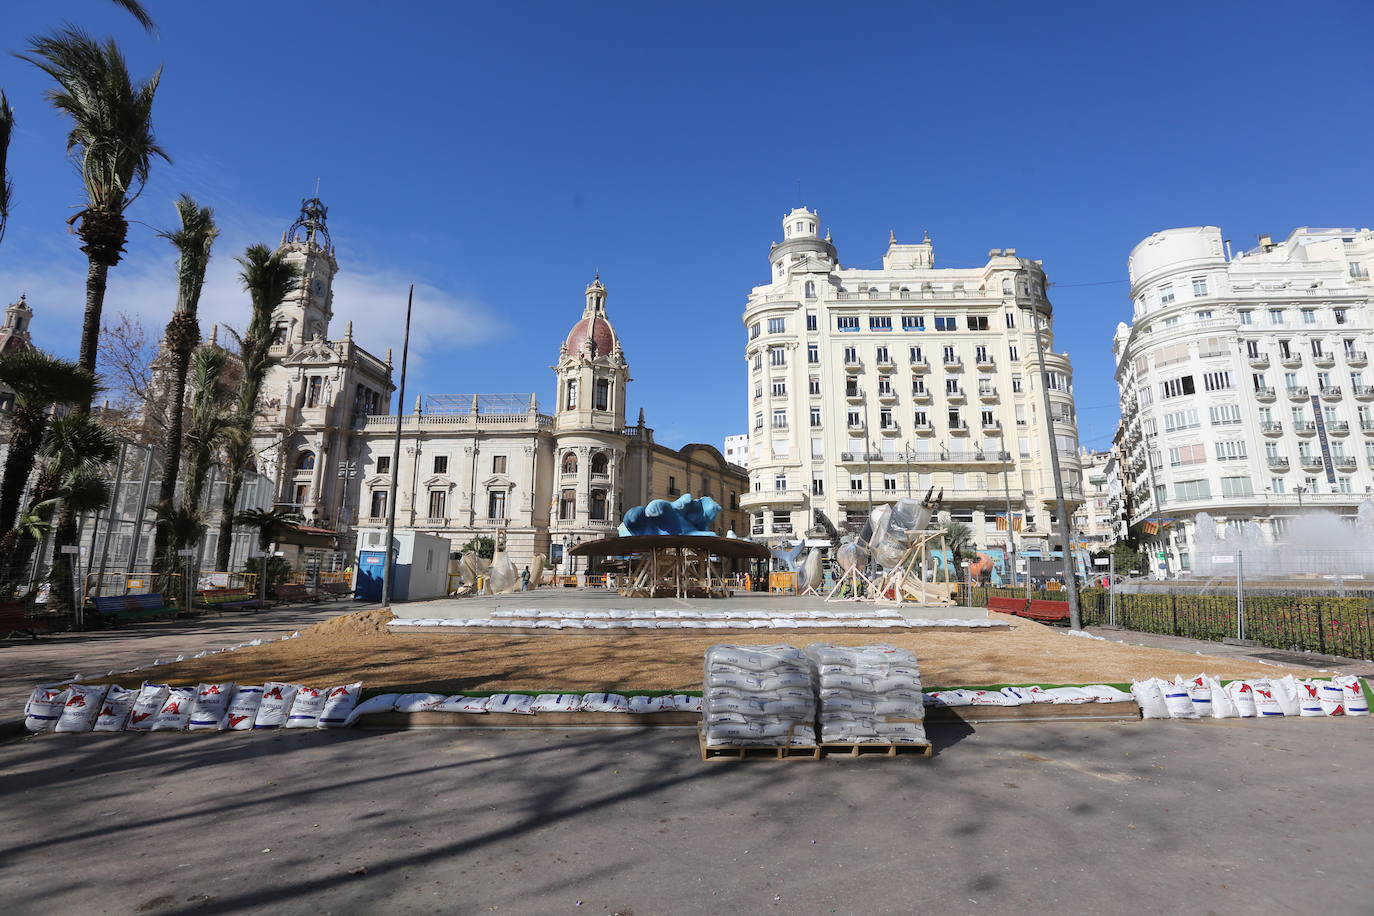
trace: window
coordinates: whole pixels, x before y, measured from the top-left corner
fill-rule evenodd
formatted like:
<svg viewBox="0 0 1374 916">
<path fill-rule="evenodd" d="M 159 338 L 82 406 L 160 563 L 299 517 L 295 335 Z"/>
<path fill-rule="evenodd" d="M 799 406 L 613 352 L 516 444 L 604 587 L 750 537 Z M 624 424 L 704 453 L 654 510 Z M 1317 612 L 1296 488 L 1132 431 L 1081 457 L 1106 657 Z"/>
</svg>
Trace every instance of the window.
<svg viewBox="0 0 1374 916">
<path fill-rule="evenodd" d="M 947 364 L 953 364 L 959 362 L 959 358 L 955 347 L 951 346 L 945 346 L 943 349 L 943 361 Z"/>
<path fill-rule="evenodd" d="M 816 286 L 814 281 L 809 280 L 805 282 L 804 291 L 805 298 L 816 298 Z M 815 330 L 815 326 L 814 315 L 808 315 L 808 330 Z"/>
<path fill-rule="evenodd" d="M 1158 289 L 1158 297 L 1161 305 L 1166 305 L 1175 301 L 1175 294 L 1171 283 L 1164 283 Z"/>
<path fill-rule="evenodd" d="M 753 396 L 756 401 L 762 398 L 762 382 L 755 382 Z"/>
<path fill-rule="evenodd" d="M 594 383 L 594 388 L 593 409 L 598 410 L 605 411 L 610 409 L 610 381 L 607 379 L 597 379 Z"/>
<path fill-rule="evenodd" d="M 787 394 L 786 380 L 782 378 L 776 378 L 772 380 L 771 391 L 773 397 L 781 397 Z"/>
<path fill-rule="evenodd" d="M 445 518 L 446 499 L 447 493 L 443 490 L 431 490 L 429 494 L 428 513 L 427 518 L 432 520 Z"/>
<path fill-rule="evenodd" d="M 987 428 L 991 428 L 997 425 L 993 411 L 989 409 L 984 409 L 981 412 L 982 427 Z"/>
<path fill-rule="evenodd" d="M 1283 478 L 1272 478 L 1270 488 L 1275 495 L 1282 495 L 1286 493 L 1286 480 Z"/>
<path fill-rule="evenodd" d="M 1316 310 L 1312 308 L 1303 308 L 1301 310 L 1302 324 L 1313 325 L 1317 323 L 1317 319 Z"/>
<path fill-rule="evenodd" d="M 507 456 L 503 455 L 495 455 L 492 459 L 492 473 L 497 474 L 505 474 L 507 470 Z"/>
<path fill-rule="evenodd" d="M 1316 357 L 1320 357 L 1324 355 L 1322 339 L 1314 338 L 1310 340 L 1311 353 Z"/>
<path fill-rule="evenodd" d="M 1230 371 L 1204 372 L 1204 386 L 1206 391 L 1216 391 L 1229 389 L 1233 387 Z"/>
<path fill-rule="evenodd" d="M 763 429 L 763 414 L 757 411 L 754 415 L 754 422 L 753 429 Z"/>
<path fill-rule="evenodd" d="M 590 472 L 593 477 L 604 477 L 609 475 L 609 457 L 607 453 L 598 451 L 592 455 L 590 466 Z"/>
<path fill-rule="evenodd" d="M 1339 477 L 1337 483 L 1336 492 L 1344 494 L 1348 494 L 1352 492 L 1351 478 L 1347 477 Z"/>
<path fill-rule="evenodd" d="M 1200 444 L 1189 445 L 1169 448 L 1169 458 L 1171 466 L 1182 466 L 1206 463 L 1206 454 L 1204 446 Z"/>
<path fill-rule="evenodd" d="M 573 518 L 575 514 L 575 490 L 571 489 L 565 489 L 561 491 L 559 502 L 559 516 L 560 520 L 569 520 Z"/>
<path fill-rule="evenodd" d="M 843 353 L 843 357 L 845 365 L 855 365 L 859 363 L 857 352 L 857 348 L 853 347 L 845 347 Z"/>
<path fill-rule="evenodd" d="M 1009 358 L 1012 363 L 1019 362 L 1019 349 L 1015 344 L 1009 346 Z"/>
<path fill-rule="evenodd" d="M 785 317 L 768 318 L 768 333 L 773 334 L 785 332 Z"/>
<path fill-rule="evenodd" d="M 837 316 L 836 320 L 837 324 L 837 330 L 841 332 L 853 332 L 859 330 L 859 320 L 858 316 Z"/>
<path fill-rule="evenodd" d="M 316 457 L 314 451 L 304 450 L 299 453 L 296 463 L 296 472 L 314 471 L 316 462 Z"/>
<path fill-rule="evenodd" d="M 784 348 L 780 347 L 774 347 L 769 349 L 769 362 L 771 366 L 778 367 L 785 366 L 786 362 L 786 352 Z"/>
<path fill-rule="evenodd" d="M 1166 399 L 1195 393 L 1194 378 L 1190 375 L 1164 381 L 1161 385 L 1161 396 Z"/>
<path fill-rule="evenodd" d="M 855 397 L 860 395 L 860 390 L 858 384 L 858 376 L 847 376 L 845 382 L 845 391 L 846 397 Z"/>
<path fill-rule="evenodd" d="M 1238 405 L 1216 405 L 1209 408 L 1209 418 L 1211 425 L 1234 425 L 1242 422 L 1240 409 Z M 1267 408 L 1262 408 L 1262 412 L 1267 411 Z"/>
<path fill-rule="evenodd" d="M 868 287 L 867 294 L 869 299 L 877 299 L 881 298 L 881 291 L 876 287 Z"/>
<path fill-rule="evenodd" d="M 1258 341 L 1254 340 L 1246 340 L 1246 346 L 1247 358 L 1252 359 L 1256 359 L 1261 358 L 1261 353 Z"/>
<path fill-rule="evenodd" d="M 853 429 L 862 428 L 862 423 L 859 411 L 855 410 L 849 410 L 847 413 L 847 424 L 849 428 Z"/>
<path fill-rule="evenodd" d="M 567 451 L 563 456 L 561 463 L 561 473 L 566 475 L 571 474 L 576 474 L 578 469 L 578 459 L 576 453 L 572 451 Z"/>
<path fill-rule="evenodd" d="M 1284 325 L 1284 318 L 1283 309 L 1269 309 L 1268 311 L 1269 321 L 1271 325 Z"/>
<path fill-rule="evenodd" d="M 1347 322 L 1347 314 L 1348 310 L 1344 308 L 1335 308 L 1333 311 L 1333 315 L 1336 325 L 1345 325 Z"/>
<path fill-rule="evenodd" d="M 1252 310 L 1247 309 L 1245 310 L 1239 310 L 1237 314 L 1241 325 L 1253 325 L 1253 314 Z"/>
<path fill-rule="evenodd" d="M 1247 458 L 1246 443 L 1242 440 L 1223 440 L 1216 443 L 1216 454 L 1218 460 L 1241 460 Z"/>
<path fill-rule="evenodd" d="M 824 440 L 820 438 L 811 438 L 811 455 L 813 459 L 824 459 Z"/>
<path fill-rule="evenodd" d="M 595 489 L 590 491 L 589 508 L 589 516 L 591 520 L 605 521 L 607 517 L 607 495 L 605 490 Z"/>
<path fill-rule="evenodd" d="M 925 331 L 925 321 L 923 315 L 902 315 L 902 329 L 905 331 Z"/>
<path fill-rule="evenodd" d="M 880 429 L 887 429 L 891 428 L 895 425 L 893 419 L 892 408 L 881 408 L 879 412 L 880 416 Z"/>
<path fill-rule="evenodd" d="M 1181 481 L 1176 484 L 1176 498 L 1180 500 L 1199 500 L 1211 498 L 1210 485 L 1208 480 L 1195 480 L 1193 481 Z"/>
<path fill-rule="evenodd" d="M 876 347 L 875 359 L 878 364 L 888 364 L 892 362 L 890 358 L 889 349 L 885 346 Z"/>
<path fill-rule="evenodd" d="M 807 344 L 807 360 L 809 364 L 819 364 L 820 360 L 819 353 L 819 348 L 818 344 L 812 343 Z"/>
<path fill-rule="evenodd" d="M 1068 374 L 1057 370 L 1050 370 L 1046 373 L 1048 378 L 1048 389 L 1054 391 L 1067 392 L 1071 392 L 1071 385 Z"/>
<path fill-rule="evenodd" d="M 883 479 L 883 490 L 888 493 L 895 493 L 897 489 L 897 479 L 895 475 L 885 475 Z"/>
<path fill-rule="evenodd" d="M 1200 297 L 1208 295 L 1208 288 L 1207 279 L 1196 277 L 1192 279 L 1192 292 L 1195 297 Z"/>
<path fill-rule="evenodd" d="M 761 352 L 757 352 L 753 355 L 752 362 L 752 369 L 756 371 L 760 369 L 762 364 L 762 356 Z"/>
<path fill-rule="evenodd" d="M 749 338 L 752 340 L 760 336 L 761 330 L 761 325 L 756 322 L 749 327 Z"/>
<path fill-rule="evenodd" d="M 822 472 L 814 472 L 811 484 L 811 493 L 818 496 L 823 495 L 825 491 L 824 482 L 824 478 Z"/>
<path fill-rule="evenodd" d="M 810 426 L 813 428 L 818 428 L 822 426 L 822 418 L 821 409 L 818 407 L 812 407 L 810 410 Z"/>
<path fill-rule="evenodd" d="M 566 393 L 565 409 L 570 410 L 576 409 L 578 405 L 578 380 L 572 379 L 567 382 Z"/>
<path fill-rule="evenodd" d="M 810 396 L 819 396 L 821 393 L 821 381 L 819 376 L 811 376 L 808 380 L 808 391 Z"/>
<path fill-rule="evenodd" d="M 935 316 L 935 327 L 937 331 L 953 331 L 957 330 L 957 320 L 955 316 Z"/>
<path fill-rule="evenodd" d="M 279 322 L 274 327 L 272 345 L 277 346 L 282 345 L 286 343 L 288 328 L 287 324 L 283 322 Z"/>
<path fill-rule="evenodd" d="M 879 395 L 892 395 L 891 377 L 883 375 L 878 377 L 878 391 Z"/>
<path fill-rule="evenodd" d="M 989 329 L 989 322 L 987 316 L 968 316 L 967 323 L 968 330 L 977 331 L 985 331 Z"/>
<path fill-rule="evenodd" d="M 1016 325 L 1016 317 L 1014 311 L 1007 311 L 1005 314 L 1005 323 L 1007 328 L 1011 329 L 1015 329 Z"/>
<path fill-rule="evenodd" d="M 379 456 L 376 460 L 376 470 L 378 474 L 384 474 L 390 472 L 391 462 L 391 456 Z"/>
<path fill-rule="evenodd" d="M 869 315 L 869 327 L 871 331 L 888 331 L 892 330 L 892 320 L 890 316 Z"/>
<path fill-rule="evenodd" d="M 926 410 L 922 409 L 916 409 L 914 412 L 913 419 L 914 425 L 918 427 L 926 427 L 930 425 Z"/>
<path fill-rule="evenodd" d="M 947 413 L 948 424 L 950 429 L 958 429 L 963 427 L 963 423 L 959 409 L 950 409 Z"/>
<path fill-rule="evenodd" d="M 786 409 L 775 409 L 772 413 L 772 425 L 774 429 L 788 429 L 788 418 Z"/>
<path fill-rule="evenodd" d="M 990 361 L 987 346 L 980 345 L 975 347 L 975 360 L 977 363 L 984 364 Z"/>
<path fill-rule="evenodd" d="M 926 362 L 923 353 L 923 348 L 919 346 L 914 346 L 910 348 L 909 353 L 910 361 L 915 364 L 920 364 Z"/>
<path fill-rule="evenodd" d="M 763 513 L 755 513 L 751 515 L 751 533 L 755 535 L 760 535 L 764 533 L 764 517 Z"/>
<path fill-rule="evenodd" d="M 670 495 L 678 495 L 679 491 L 676 482 L 675 476 L 670 475 L 668 479 L 668 490 Z"/>
<path fill-rule="evenodd" d="M 924 376 L 918 375 L 912 377 L 912 393 L 917 395 L 924 394 L 927 390 Z"/>
<path fill-rule="evenodd" d="M 306 408 L 315 408 L 319 406 L 322 392 L 323 376 L 310 376 L 308 382 L 306 404 Z"/>
<path fill-rule="evenodd" d="M 850 482 L 850 488 L 851 492 L 861 492 L 864 488 L 862 477 L 851 475 Z"/>
<path fill-rule="evenodd" d="M 1023 391 L 1022 384 L 1022 376 L 1018 374 L 1012 376 L 1011 380 L 1012 390 L 1015 393 L 1020 393 Z"/>
<path fill-rule="evenodd" d="M 379 518 L 387 515 L 387 498 L 388 494 L 386 490 L 372 490 L 370 496 L 370 517 L 375 518 Z"/>
<path fill-rule="evenodd" d="M 1195 313 L 1196 319 L 1200 321 L 1212 319 L 1213 315 L 1213 311 L 1209 309 L 1205 310 L 1200 310 Z"/>
<path fill-rule="evenodd" d="M 1016 404 L 1014 409 L 1015 421 L 1017 426 L 1023 426 L 1027 425 L 1026 404 Z"/>
</svg>

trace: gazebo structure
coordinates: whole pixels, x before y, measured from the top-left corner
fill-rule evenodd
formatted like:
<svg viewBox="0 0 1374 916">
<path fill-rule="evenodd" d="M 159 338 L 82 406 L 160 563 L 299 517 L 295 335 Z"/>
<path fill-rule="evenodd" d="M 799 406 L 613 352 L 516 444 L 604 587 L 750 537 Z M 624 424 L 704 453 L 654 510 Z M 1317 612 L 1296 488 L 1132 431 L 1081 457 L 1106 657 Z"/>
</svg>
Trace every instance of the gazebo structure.
<svg viewBox="0 0 1374 916">
<path fill-rule="evenodd" d="M 580 544 L 569 552 L 575 556 L 600 557 L 628 557 L 630 565 L 629 580 L 617 590 L 624 597 L 694 597 L 725 598 L 728 594 L 724 578 L 713 565 L 717 557 L 768 559 L 771 553 L 766 546 L 749 541 L 712 535 L 688 535 L 655 534 L 612 537 Z"/>
</svg>

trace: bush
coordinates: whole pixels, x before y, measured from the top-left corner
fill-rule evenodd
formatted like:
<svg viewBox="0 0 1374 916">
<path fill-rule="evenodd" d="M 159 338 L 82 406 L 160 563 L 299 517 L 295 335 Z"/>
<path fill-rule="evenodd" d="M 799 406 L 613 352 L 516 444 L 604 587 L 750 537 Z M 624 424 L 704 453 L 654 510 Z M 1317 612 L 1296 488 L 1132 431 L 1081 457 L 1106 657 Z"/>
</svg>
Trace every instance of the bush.
<svg viewBox="0 0 1374 916">
<path fill-rule="evenodd" d="M 283 558 L 274 556 L 269 558 L 267 566 L 268 574 L 268 584 L 273 586 L 285 582 L 292 572 L 291 565 Z M 249 557 L 245 564 L 245 572 L 255 575 L 259 573 L 261 565 L 260 557 Z"/>
</svg>

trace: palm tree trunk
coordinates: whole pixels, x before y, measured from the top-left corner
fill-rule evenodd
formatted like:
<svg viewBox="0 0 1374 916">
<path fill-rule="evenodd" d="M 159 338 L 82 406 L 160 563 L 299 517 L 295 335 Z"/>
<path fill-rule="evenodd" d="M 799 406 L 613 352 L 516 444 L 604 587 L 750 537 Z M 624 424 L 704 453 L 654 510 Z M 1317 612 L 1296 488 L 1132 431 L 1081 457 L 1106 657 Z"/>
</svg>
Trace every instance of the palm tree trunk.
<svg viewBox="0 0 1374 916">
<path fill-rule="evenodd" d="M 45 412 L 26 406 L 15 408 L 12 423 L 12 436 L 4 467 L 4 477 L 0 484 L 0 531 L 7 531 L 16 524 L 23 493 L 35 464 L 36 454 L 41 443 L 46 419 Z"/>
<path fill-rule="evenodd" d="M 75 513 L 68 508 L 64 500 L 54 527 L 55 537 L 53 543 L 53 560 L 49 575 L 49 581 L 51 586 L 49 607 L 72 612 L 74 614 L 77 602 L 81 600 L 81 596 L 76 594 L 73 587 L 73 563 L 79 555 L 63 553 L 60 548 L 65 545 L 73 545 L 77 543 L 77 527 Z"/>
<path fill-rule="evenodd" d="M 80 366 L 95 374 L 96 368 L 101 319 L 106 291 L 109 266 L 91 255 L 88 259 L 88 271 L 86 285 L 86 301 L 78 362 Z M 74 409 L 80 414 L 88 414 L 91 406 L 77 404 Z"/>
<path fill-rule="evenodd" d="M 182 451 L 184 404 L 187 379 L 192 351 L 199 337 L 199 327 L 194 316 L 178 311 L 169 322 L 165 337 L 175 357 L 173 382 L 167 400 L 169 415 L 164 444 L 165 459 L 159 487 L 157 504 L 169 511 L 173 508 Z M 156 526 L 154 538 L 154 560 L 156 577 L 164 580 L 171 575 L 176 561 L 174 555 L 168 555 L 172 540 L 170 527 L 163 521 Z M 186 546 L 178 543 L 174 547 L 179 548 Z"/>
<path fill-rule="evenodd" d="M 221 506 L 221 516 L 219 522 L 219 534 L 216 555 L 216 571 L 229 571 L 232 543 L 233 517 L 244 477 L 242 468 L 231 468 L 226 483 Z"/>
</svg>

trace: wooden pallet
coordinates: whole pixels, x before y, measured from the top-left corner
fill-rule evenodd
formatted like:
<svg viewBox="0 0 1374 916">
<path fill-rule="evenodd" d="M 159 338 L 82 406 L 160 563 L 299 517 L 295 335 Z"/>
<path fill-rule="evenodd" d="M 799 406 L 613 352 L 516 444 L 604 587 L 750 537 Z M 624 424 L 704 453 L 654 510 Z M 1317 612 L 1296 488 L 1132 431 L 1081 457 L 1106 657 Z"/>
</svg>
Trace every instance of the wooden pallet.
<svg viewBox="0 0 1374 916">
<path fill-rule="evenodd" d="M 702 761 L 759 759 L 780 760 L 819 760 L 821 755 L 821 747 L 814 745 L 806 745 L 760 746 L 754 745 L 719 747 L 708 747 L 704 735 L 704 726 L 698 725 L 698 735 L 700 752 Z"/>
<path fill-rule="evenodd" d="M 827 743 L 820 745 L 822 755 L 828 757 L 885 757 L 910 756 L 928 758 L 933 757 L 933 746 L 929 744 L 913 743 L 890 744 L 872 743 Z"/>
</svg>

